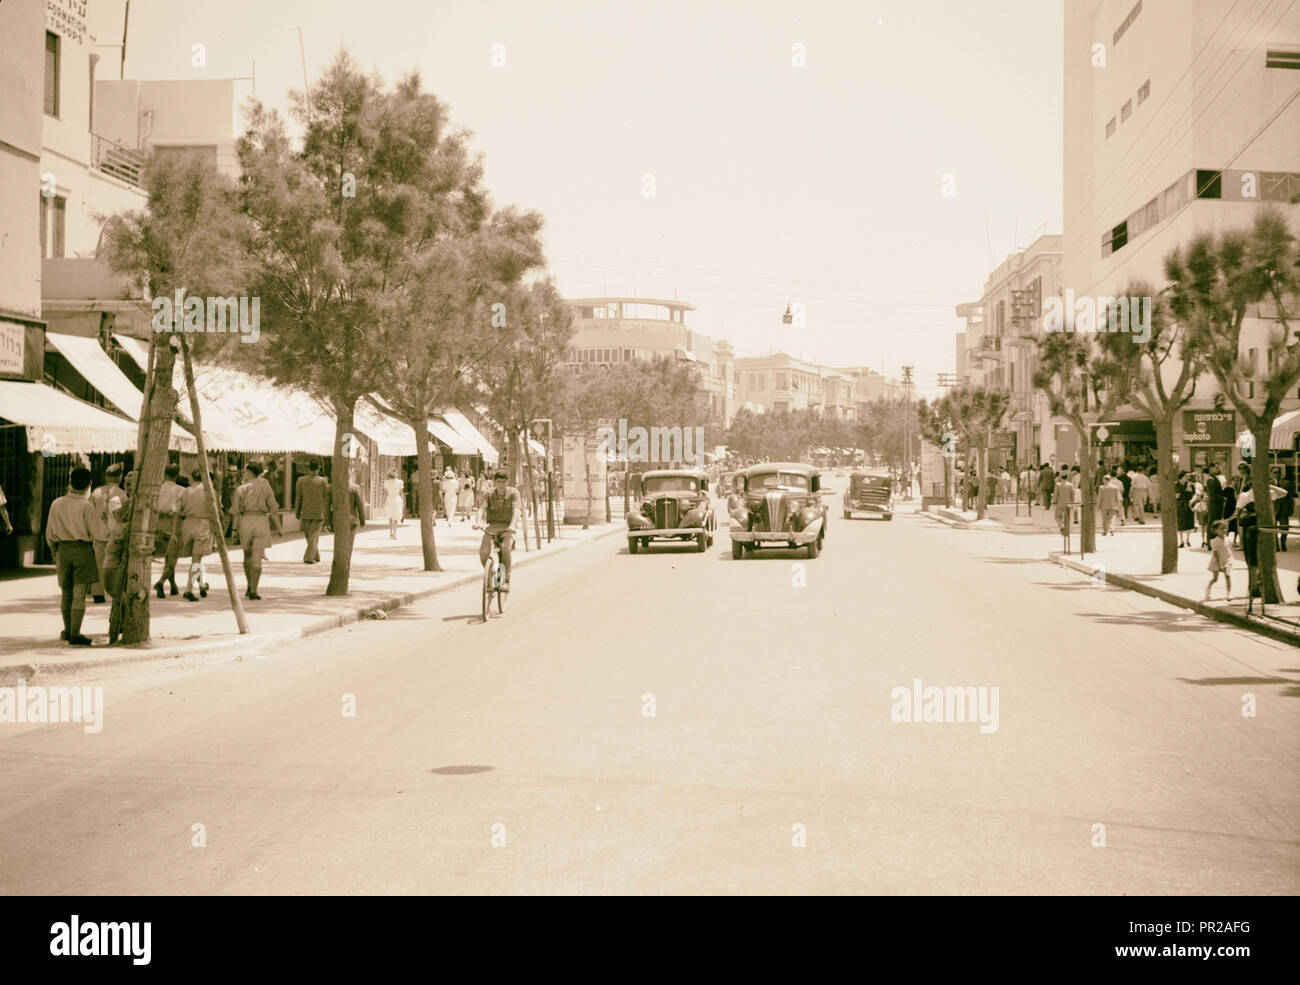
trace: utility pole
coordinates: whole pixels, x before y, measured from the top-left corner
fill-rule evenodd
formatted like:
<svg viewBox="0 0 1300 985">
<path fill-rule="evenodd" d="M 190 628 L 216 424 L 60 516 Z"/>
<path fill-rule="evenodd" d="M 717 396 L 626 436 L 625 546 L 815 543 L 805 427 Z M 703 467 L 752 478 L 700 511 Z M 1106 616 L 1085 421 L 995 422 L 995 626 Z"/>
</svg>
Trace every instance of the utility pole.
<svg viewBox="0 0 1300 985">
<path fill-rule="evenodd" d="M 1033 371 L 1033 353 L 1035 344 L 1034 327 L 1037 314 L 1041 309 L 1041 301 L 1039 297 L 1040 281 L 1036 280 L 1031 288 L 1011 291 L 1011 321 L 1013 333 L 1011 344 L 1027 353 L 1022 367 L 1020 391 L 1012 397 L 1021 397 L 1016 401 L 1021 418 L 1022 451 L 1016 458 L 1023 458 L 1025 464 L 1016 479 L 1019 486 L 1019 476 L 1032 467 L 1033 403 L 1032 375 Z M 1033 482 L 1026 483 L 1026 515 L 1032 518 L 1033 491 Z M 1017 487 L 1016 504 L 1016 516 L 1020 516 L 1020 491 Z"/>
<path fill-rule="evenodd" d="M 905 460 L 904 464 L 905 488 L 904 498 L 910 500 L 912 496 L 912 463 L 910 417 L 910 390 L 913 380 L 913 365 L 902 366 L 904 394 L 904 442 Z"/>
</svg>

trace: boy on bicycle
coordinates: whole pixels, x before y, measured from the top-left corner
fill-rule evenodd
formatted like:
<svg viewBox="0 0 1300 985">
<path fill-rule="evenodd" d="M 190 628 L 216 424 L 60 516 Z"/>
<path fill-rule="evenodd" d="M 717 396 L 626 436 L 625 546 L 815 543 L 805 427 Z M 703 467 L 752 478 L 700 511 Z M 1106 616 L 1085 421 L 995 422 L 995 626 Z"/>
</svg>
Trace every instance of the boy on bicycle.
<svg viewBox="0 0 1300 985">
<path fill-rule="evenodd" d="M 491 553 L 494 539 L 500 537 L 502 561 L 504 568 L 505 586 L 509 588 L 511 568 L 511 549 L 513 544 L 515 516 L 520 510 L 520 495 L 516 488 L 507 485 L 507 475 L 498 470 L 494 475 L 493 487 L 480 507 L 478 521 L 479 526 L 486 524 L 479 551 L 481 564 L 486 564 Z"/>
</svg>

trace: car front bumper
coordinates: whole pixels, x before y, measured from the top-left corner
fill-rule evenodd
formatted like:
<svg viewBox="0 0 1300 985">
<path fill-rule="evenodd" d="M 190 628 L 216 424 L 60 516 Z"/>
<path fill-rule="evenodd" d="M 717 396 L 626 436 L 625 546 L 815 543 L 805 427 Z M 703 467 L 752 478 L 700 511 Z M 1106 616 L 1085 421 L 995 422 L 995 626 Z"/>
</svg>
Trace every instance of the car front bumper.
<svg viewBox="0 0 1300 985">
<path fill-rule="evenodd" d="M 776 532 L 750 531 L 734 526 L 730 528 L 730 537 L 733 542 L 744 543 L 765 543 L 763 542 L 806 544 L 818 539 L 822 531 L 822 521 L 818 519 L 800 531 L 782 531 Z"/>
<path fill-rule="evenodd" d="M 708 533 L 705 527 L 699 526 L 687 528 L 661 529 L 639 529 L 629 528 L 627 534 L 629 538 L 645 539 L 658 538 L 695 538 L 702 532 Z"/>
<path fill-rule="evenodd" d="M 893 513 L 892 506 L 875 503 L 851 503 L 847 508 L 853 512 L 877 513 L 887 515 Z"/>
</svg>

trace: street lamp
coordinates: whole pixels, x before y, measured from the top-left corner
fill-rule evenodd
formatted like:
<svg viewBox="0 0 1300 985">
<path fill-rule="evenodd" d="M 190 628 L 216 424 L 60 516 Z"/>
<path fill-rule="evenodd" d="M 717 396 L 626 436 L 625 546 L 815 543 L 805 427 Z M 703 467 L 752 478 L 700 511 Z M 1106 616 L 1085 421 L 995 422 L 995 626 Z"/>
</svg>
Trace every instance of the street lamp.
<svg viewBox="0 0 1300 985">
<path fill-rule="evenodd" d="M 782 318 L 782 323 L 786 325 L 792 324 L 793 320 L 793 316 L 790 304 L 788 304 Z"/>
</svg>

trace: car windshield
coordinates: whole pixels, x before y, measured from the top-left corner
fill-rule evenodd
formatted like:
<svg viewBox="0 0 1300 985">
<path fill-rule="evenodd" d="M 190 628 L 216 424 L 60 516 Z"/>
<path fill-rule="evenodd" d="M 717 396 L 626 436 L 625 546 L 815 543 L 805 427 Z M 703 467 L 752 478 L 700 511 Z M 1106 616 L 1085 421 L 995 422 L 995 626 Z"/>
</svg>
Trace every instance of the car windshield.
<svg viewBox="0 0 1300 985">
<path fill-rule="evenodd" d="M 881 476 L 860 475 L 853 478 L 854 488 L 887 486 L 889 480 Z"/>
<path fill-rule="evenodd" d="M 663 476 L 644 479 L 644 490 L 647 494 L 663 492 L 695 491 L 699 488 L 697 480 L 683 476 Z"/>
<path fill-rule="evenodd" d="M 808 477 L 802 474 L 789 472 L 780 472 L 751 475 L 748 480 L 748 488 L 751 493 L 781 489 L 788 490 L 807 491 L 809 487 Z"/>
</svg>

